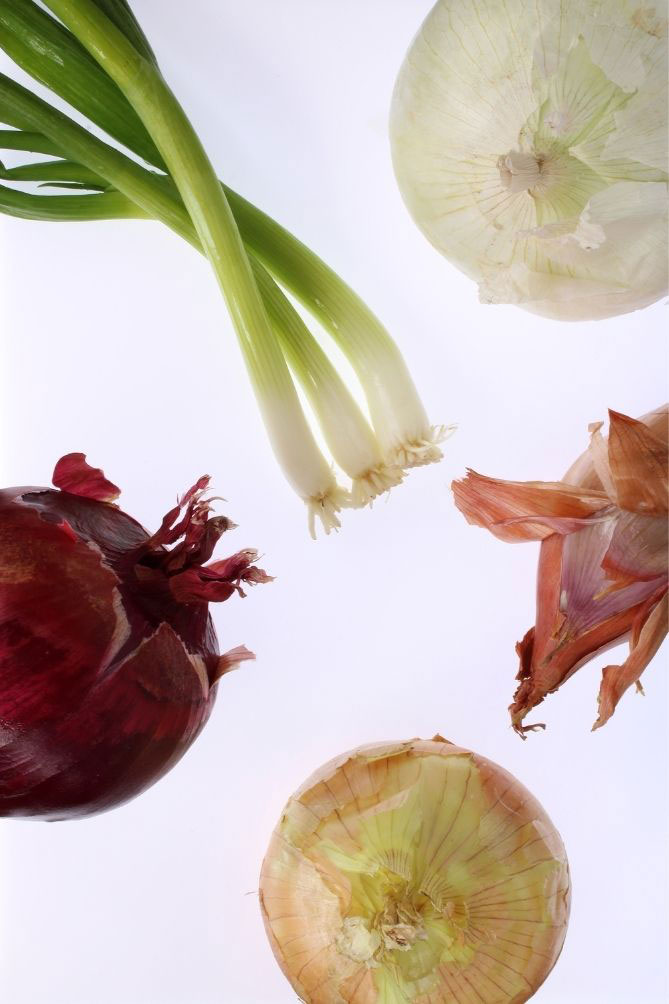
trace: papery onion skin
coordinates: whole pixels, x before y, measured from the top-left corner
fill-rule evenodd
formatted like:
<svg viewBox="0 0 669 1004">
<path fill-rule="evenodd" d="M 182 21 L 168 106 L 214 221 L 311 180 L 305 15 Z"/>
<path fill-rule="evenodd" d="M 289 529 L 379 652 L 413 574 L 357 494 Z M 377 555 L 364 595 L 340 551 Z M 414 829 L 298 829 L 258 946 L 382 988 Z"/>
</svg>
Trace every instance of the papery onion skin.
<svg viewBox="0 0 669 1004">
<path fill-rule="evenodd" d="M 553 967 L 563 946 L 570 908 L 570 873 L 561 837 L 536 799 L 509 773 L 487 759 L 437 737 L 366 745 L 332 760 L 313 774 L 289 800 L 273 833 L 261 871 L 260 900 L 264 923 L 276 960 L 304 1004 L 521 1004 L 531 998 Z"/>
<path fill-rule="evenodd" d="M 210 714 L 220 675 L 253 655 L 242 647 L 221 657 L 207 601 L 227 598 L 246 581 L 267 581 L 267 575 L 251 564 L 255 552 L 242 552 L 230 559 L 204 566 L 222 532 L 233 525 L 223 517 L 208 518 L 209 506 L 202 496 L 209 479 L 203 477 L 165 518 L 159 531 L 151 537 L 138 522 L 110 502 L 119 491 L 77 453 L 58 461 L 53 482 L 70 490 L 27 487 L 0 490 L 0 815 L 55 820 L 86 816 L 117 806 L 140 793 L 168 771 L 196 738 Z"/>
<path fill-rule="evenodd" d="M 452 483 L 455 503 L 470 524 L 484 527 L 500 539 L 512 542 L 540 540 L 535 623 L 515 646 L 520 662 L 518 685 L 510 710 L 513 727 L 523 737 L 530 731 L 544 727 L 544 723 L 524 724 L 527 714 L 590 659 L 618 643 L 629 639 L 630 652 L 623 663 L 604 666 L 598 701 L 598 716 L 592 728 L 601 728 L 613 714 L 622 695 L 633 685 L 642 692 L 640 677 L 661 646 L 669 628 L 669 408 L 668 404 L 638 419 L 610 410 L 608 440 L 601 433 L 602 422 L 592 423 L 589 449 L 574 462 L 561 482 L 512 482 L 484 476 L 470 470 L 465 478 Z"/>
<path fill-rule="evenodd" d="M 401 68 L 393 98 L 390 129 L 394 167 L 402 195 L 415 222 L 435 247 L 478 284 L 483 303 L 513 303 L 533 313 L 560 320 L 601 319 L 645 307 L 666 294 L 668 286 L 667 217 L 667 21 L 661 10 L 632 0 L 540 0 L 532 5 L 519 0 L 438 0 L 418 33 Z"/>
</svg>

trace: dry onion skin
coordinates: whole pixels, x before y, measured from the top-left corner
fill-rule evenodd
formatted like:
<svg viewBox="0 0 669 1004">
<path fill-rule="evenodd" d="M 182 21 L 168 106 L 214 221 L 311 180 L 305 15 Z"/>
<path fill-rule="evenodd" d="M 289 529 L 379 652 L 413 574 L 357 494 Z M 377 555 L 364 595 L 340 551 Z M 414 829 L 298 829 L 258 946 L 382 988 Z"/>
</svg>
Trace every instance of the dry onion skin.
<svg viewBox="0 0 669 1004">
<path fill-rule="evenodd" d="M 589 448 L 576 460 L 560 482 L 516 482 L 487 477 L 469 469 L 466 478 L 452 483 L 455 503 L 470 524 L 486 528 L 498 538 L 510 542 L 541 541 L 536 590 L 536 621 L 515 648 L 520 660 L 518 684 L 510 710 L 513 728 L 521 735 L 546 727 L 544 723 L 523 724 L 527 714 L 590 660 L 620 642 L 629 641 L 629 654 L 622 663 L 604 666 L 598 700 L 598 715 L 592 729 L 601 728 L 612 716 L 621 697 L 633 686 L 642 693 L 641 675 L 657 653 L 669 630 L 669 404 L 638 419 L 610 410 L 608 438 L 601 433 L 603 422 L 591 423 Z"/>
<path fill-rule="evenodd" d="M 439 251 L 479 285 L 480 299 L 487 303 L 512 303 L 543 316 L 564 320 L 600 319 L 645 307 L 667 293 L 667 4 L 656 7 L 634 0 L 486 0 L 439 0 L 424 22 L 407 55 L 397 81 L 391 110 L 391 141 L 395 170 L 402 195 L 417 225 Z"/>
<path fill-rule="evenodd" d="M 300 998 L 307 1004 L 515 1004 L 529 1000 L 553 968 L 564 943 L 570 907 L 570 883 L 567 857 L 559 834 L 538 801 L 508 772 L 488 760 L 436 736 L 432 739 L 363 746 L 329 762 L 308 779 L 289 801 L 272 836 L 261 874 L 260 899 L 266 930 L 278 963 Z"/>
</svg>

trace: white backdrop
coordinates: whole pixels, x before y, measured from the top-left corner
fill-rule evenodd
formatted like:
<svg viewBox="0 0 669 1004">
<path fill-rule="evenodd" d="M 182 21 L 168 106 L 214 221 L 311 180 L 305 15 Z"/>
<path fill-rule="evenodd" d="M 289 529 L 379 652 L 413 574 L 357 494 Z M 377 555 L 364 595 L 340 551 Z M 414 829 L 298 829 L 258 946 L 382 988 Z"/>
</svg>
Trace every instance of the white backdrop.
<svg viewBox="0 0 669 1004">
<path fill-rule="evenodd" d="M 514 644 L 533 621 L 537 545 L 506 545 L 467 524 L 453 506 L 448 484 L 469 465 L 484 473 L 515 479 L 557 479 L 587 444 L 587 423 L 605 417 L 607 406 L 639 416 L 666 397 L 665 304 L 614 320 L 569 325 L 543 320 L 509 307 L 481 307 L 474 286 L 432 250 L 409 220 L 393 180 L 385 123 L 394 76 L 431 0 L 257 0 L 242 6 L 233 0 L 136 0 L 135 10 L 222 176 L 296 232 L 357 288 L 399 341 L 433 420 L 459 423 L 441 465 L 419 471 L 371 512 L 347 514 L 342 533 L 314 543 L 307 537 L 304 513 L 274 464 L 217 286 L 203 259 L 156 223 L 57 225 L 0 220 L 2 360 L 2 484 L 48 484 L 57 457 L 79 449 L 123 488 L 122 506 L 150 528 L 198 474 L 209 472 L 238 528 L 227 547 L 257 546 L 276 581 L 214 610 L 222 647 L 247 643 L 258 660 L 223 680 L 213 717 L 198 742 L 169 776 L 135 802 L 101 817 L 65 825 L 0 820 L 1 945 L 0 986 L 7 1004 L 282 1004 L 296 1000 L 265 943 L 256 894 L 258 871 L 270 832 L 288 795 L 321 761 L 362 742 L 440 733 L 505 765 L 540 799 L 563 835 L 573 872 L 573 915 L 562 959 L 535 999 L 542 1004 L 659 1004 L 666 1000 L 667 682 L 665 649 L 643 677 L 647 696 L 626 695 L 609 725 L 591 735 L 602 659 L 583 669 L 539 710 L 549 729 L 522 742 L 509 730 L 507 712 L 517 667 Z"/>
</svg>

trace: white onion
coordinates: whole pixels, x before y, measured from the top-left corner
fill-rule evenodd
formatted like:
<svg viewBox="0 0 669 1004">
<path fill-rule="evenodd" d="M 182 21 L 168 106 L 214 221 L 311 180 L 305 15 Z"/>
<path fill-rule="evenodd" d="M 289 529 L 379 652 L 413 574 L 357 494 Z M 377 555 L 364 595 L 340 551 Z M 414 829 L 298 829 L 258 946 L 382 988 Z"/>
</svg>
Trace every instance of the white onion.
<svg viewBox="0 0 669 1004">
<path fill-rule="evenodd" d="M 407 55 L 396 84 L 391 113 L 391 139 L 394 165 L 400 189 L 414 220 L 437 249 L 478 283 L 482 302 L 513 303 L 537 314 L 564 320 L 597 319 L 628 312 L 651 304 L 667 292 L 667 23 L 652 7 L 628 0 L 504 0 L 439 0 L 424 22 Z"/>
</svg>

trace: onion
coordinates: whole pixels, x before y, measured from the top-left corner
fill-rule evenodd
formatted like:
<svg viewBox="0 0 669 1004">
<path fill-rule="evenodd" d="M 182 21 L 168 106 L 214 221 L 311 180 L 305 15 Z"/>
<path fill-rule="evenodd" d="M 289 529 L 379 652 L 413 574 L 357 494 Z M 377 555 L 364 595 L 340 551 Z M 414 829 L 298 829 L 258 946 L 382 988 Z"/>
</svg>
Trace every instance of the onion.
<svg viewBox="0 0 669 1004">
<path fill-rule="evenodd" d="M 306 1004 L 499 1004 L 527 1002 L 548 975 L 561 952 L 569 916 L 570 886 L 568 865 L 561 838 L 541 806 L 515 778 L 495 764 L 436 735 L 433 740 L 367 745 L 330 761 L 305 782 L 289 801 L 272 836 L 261 874 L 260 901 L 266 928 L 276 959 L 296 992 Z"/>
<path fill-rule="evenodd" d="M 401 483 L 409 469 L 441 460 L 440 444 L 453 428 L 431 425 L 400 350 L 378 318 L 332 269 L 281 225 L 219 181 L 196 133 L 162 74 L 153 51 L 125 0 L 47 0 L 50 13 L 33 0 L 0 4 L 0 47 L 31 77 L 81 113 L 87 121 L 81 124 L 0 72 L 0 125 L 0 149 L 46 153 L 55 159 L 0 169 L 0 180 L 42 183 L 38 194 L 0 185 L 0 212 L 28 219 L 71 221 L 157 218 L 208 258 L 227 305 L 274 454 L 289 483 L 306 505 L 312 538 L 319 522 L 326 533 L 339 528 L 342 508 L 360 508 Z M 285 292 L 295 298 L 349 362 L 368 414 L 358 405 L 347 381 Z M 350 487 L 340 484 L 331 460 L 350 481 Z M 64 188 L 68 195 L 44 195 L 44 188 Z M 309 402 L 311 416 L 304 410 L 296 384 Z M 99 132 L 118 141 L 110 146 Z M 126 156 L 118 144 L 137 155 Z"/>
<path fill-rule="evenodd" d="M 0 816 L 25 816 L 52 820 L 86 816 L 121 804 L 147 788 L 175 764 L 197 736 L 210 714 L 220 676 L 254 655 L 242 646 L 221 656 L 207 602 L 225 600 L 235 592 L 243 596 L 242 583 L 266 582 L 269 577 L 253 564 L 257 553 L 248 549 L 205 566 L 220 536 L 235 525 L 223 516 L 209 517 L 210 504 L 203 496 L 210 478 L 202 477 L 164 518 L 159 530 L 151 536 L 112 502 L 120 492 L 100 471 L 86 465 L 84 454 L 69 454 L 56 464 L 53 481 L 57 488 L 12 488 L 0 491 Z"/>
<path fill-rule="evenodd" d="M 667 292 L 667 21 L 660 11 L 632 0 L 483 0 L 474 3 L 438 0 L 409 50 L 396 84 L 391 113 L 391 137 L 395 170 L 402 194 L 416 223 L 438 250 L 478 283 L 482 302 L 514 303 L 536 314 L 563 320 L 595 319 L 621 314 L 651 304 Z"/>
<path fill-rule="evenodd" d="M 601 434 L 602 422 L 592 423 L 589 448 L 571 467 L 561 482 L 515 482 L 486 477 L 469 470 L 466 478 L 453 483 L 455 502 L 469 523 L 483 527 L 507 542 L 542 540 L 537 577 L 537 620 L 515 647 L 520 660 L 519 683 L 510 710 L 513 727 L 522 736 L 533 729 L 544 728 L 543 722 L 524 726 L 525 716 L 591 658 L 619 642 L 629 639 L 630 653 L 621 665 L 607 665 L 603 671 L 595 729 L 607 723 L 623 694 L 633 685 L 642 692 L 640 677 L 664 641 L 669 625 L 669 543 L 668 538 L 669 406 L 664 406 L 638 420 L 610 410 L 608 442 Z"/>
</svg>

